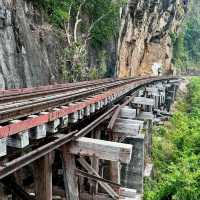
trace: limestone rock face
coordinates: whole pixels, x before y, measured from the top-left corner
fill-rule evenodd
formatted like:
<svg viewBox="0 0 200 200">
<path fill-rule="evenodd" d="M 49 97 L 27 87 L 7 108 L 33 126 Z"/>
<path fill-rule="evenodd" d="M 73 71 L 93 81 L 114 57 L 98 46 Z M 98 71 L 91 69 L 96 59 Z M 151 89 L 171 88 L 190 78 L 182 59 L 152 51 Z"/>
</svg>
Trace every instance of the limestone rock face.
<svg viewBox="0 0 200 200">
<path fill-rule="evenodd" d="M 32 4 L 22 0 L 0 0 L 0 89 L 11 88 L 28 87 L 48 84 L 54 82 L 58 79 L 58 68 L 59 64 L 57 58 L 62 48 L 62 43 L 50 26 L 44 23 L 40 14 L 33 8 Z"/>
<path fill-rule="evenodd" d="M 170 35 L 179 31 L 180 24 L 182 23 L 186 9 L 187 9 L 181 0 L 129 0 L 128 4 L 123 10 L 121 16 L 121 27 L 118 46 L 118 60 L 117 73 L 119 77 L 124 77 L 138 75 L 157 75 L 153 71 L 152 66 L 156 64 L 162 67 L 162 73 L 172 73 L 172 67 L 171 63 L 172 55 L 172 43 Z"/>
</svg>

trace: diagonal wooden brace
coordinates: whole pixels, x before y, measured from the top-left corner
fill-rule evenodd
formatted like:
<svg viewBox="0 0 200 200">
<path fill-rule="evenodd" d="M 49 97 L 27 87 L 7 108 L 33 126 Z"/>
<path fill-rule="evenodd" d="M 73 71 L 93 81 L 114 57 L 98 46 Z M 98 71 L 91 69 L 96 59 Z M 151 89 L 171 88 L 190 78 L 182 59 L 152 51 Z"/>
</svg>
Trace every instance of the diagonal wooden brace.
<svg viewBox="0 0 200 200">
<path fill-rule="evenodd" d="M 98 182 L 103 189 L 114 199 L 119 199 L 119 196 L 107 183 L 98 181 Z M 93 174 L 98 177 L 101 178 L 97 172 L 90 166 L 84 158 L 80 158 L 78 159 L 79 163 L 83 166 L 82 167 L 92 174 Z"/>
</svg>

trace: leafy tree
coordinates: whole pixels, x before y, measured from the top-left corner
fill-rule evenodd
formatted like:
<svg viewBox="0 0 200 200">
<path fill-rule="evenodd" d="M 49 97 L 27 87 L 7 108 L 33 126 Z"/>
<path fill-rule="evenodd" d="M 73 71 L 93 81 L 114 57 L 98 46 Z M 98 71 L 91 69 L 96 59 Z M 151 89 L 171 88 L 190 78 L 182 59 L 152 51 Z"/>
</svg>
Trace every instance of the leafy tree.
<svg viewBox="0 0 200 200">
<path fill-rule="evenodd" d="M 67 41 L 67 48 L 64 53 L 62 65 L 62 76 L 64 79 L 68 79 L 72 81 L 76 81 L 82 78 L 86 79 L 88 75 L 92 74 L 94 78 L 94 69 L 92 73 L 88 73 L 87 64 L 87 50 L 89 45 L 95 48 L 101 49 L 106 42 L 107 41 L 118 33 L 119 25 L 120 9 L 127 0 L 115 0 L 117 1 L 109 0 L 36 0 L 37 5 L 40 5 L 41 8 L 45 10 L 49 17 L 51 22 L 56 26 L 64 30 Z M 96 70 L 96 72 L 101 72 L 98 76 L 105 76 L 102 74 L 103 70 Z M 71 73 L 67 73 L 68 70 Z"/>
</svg>

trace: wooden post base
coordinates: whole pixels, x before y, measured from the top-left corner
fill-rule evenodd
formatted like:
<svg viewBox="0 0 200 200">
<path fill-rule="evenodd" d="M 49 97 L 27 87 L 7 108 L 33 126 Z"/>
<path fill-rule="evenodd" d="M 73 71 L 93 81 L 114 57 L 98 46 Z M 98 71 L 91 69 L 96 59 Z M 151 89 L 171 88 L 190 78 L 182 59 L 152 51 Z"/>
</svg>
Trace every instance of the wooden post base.
<svg viewBox="0 0 200 200">
<path fill-rule="evenodd" d="M 37 160 L 34 164 L 35 180 L 35 186 L 36 200 L 52 200 L 52 154 L 47 154 L 47 155 Z"/>
</svg>

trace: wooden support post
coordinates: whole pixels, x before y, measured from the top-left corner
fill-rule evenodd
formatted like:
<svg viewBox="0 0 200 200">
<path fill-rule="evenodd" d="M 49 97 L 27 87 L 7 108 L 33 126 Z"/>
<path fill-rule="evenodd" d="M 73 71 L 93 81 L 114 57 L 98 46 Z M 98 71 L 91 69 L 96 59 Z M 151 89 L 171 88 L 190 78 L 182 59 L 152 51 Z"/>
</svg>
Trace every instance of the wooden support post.
<svg viewBox="0 0 200 200">
<path fill-rule="evenodd" d="M 91 159 L 91 165 L 93 169 L 95 169 L 96 172 L 99 173 L 99 159 L 97 159 L 94 155 Z M 95 182 L 94 184 L 94 180 L 92 184 L 91 183 L 92 191 L 91 190 L 92 194 L 97 194 L 98 192 L 98 184 Z"/>
<path fill-rule="evenodd" d="M 76 165 L 75 164 L 75 159 L 74 155 L 70 154 L 69 151 L 68 147 L 65 145 L 64 144 L 61 148 L 62 154 L 62 159 L 64 175 L 64 182 L 66 195 L 66 199 L 69 200 L 77 200 L 79 199 L 78 186 L 75 174 Z"/>
<path fill-rule="evenodd" d="M 120 162 L 116 162 L 112 161 L 114 162 L 110 162 L 110 170 L 111 180 L 112 182 L 120 184 L 120 176 L 121 166 Z"/>
<path fill-rule="evenodd" d="M 152 120 L 148 120 L 148 147 L 147 152 L 148 150 L 148 155 L 151 159 L 152 153 L 152 128 L 153 124 Z"/>
<path fill-rule="evenodd" d="M 120 162 L 115 161 L 111 161 L 110 164 L 110 175 L 111 181 L 116 183 L 120 184 L 121 180 L 120 178 L 122 177 L 120 177 L 121 171 L 121 166 Z M 114 135 L 114 142 L 118 142 L 119 141 L 119 137 L 115 134 Z M 114 188 L 115 190 L 118 188 Z"/>
<path fill-rule="evenodd" d="M 35 186 L 36 200 L 52 200 L 52 154 L 50 153 L 45 156 L 39 159 L 34 163 L 35 177 Z"/>
<path fill-rule="evenodd" d="M 99 173 L 99 159 L 95 156 L 94 155 L 91 159 L 91 165 L 94 170 L 98 173 Z M 92 192 L 93 194 L 97 194 L 98 192 L 98 184 L 96 181 L 92 186 Z M 97 139 L 100 139 L 101 137 L 101 131 L 100 129 L 98 130 L 93 133 L 93 137 Z"/>
</svg>

